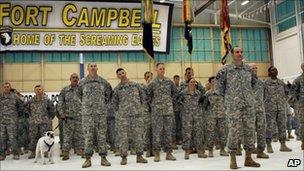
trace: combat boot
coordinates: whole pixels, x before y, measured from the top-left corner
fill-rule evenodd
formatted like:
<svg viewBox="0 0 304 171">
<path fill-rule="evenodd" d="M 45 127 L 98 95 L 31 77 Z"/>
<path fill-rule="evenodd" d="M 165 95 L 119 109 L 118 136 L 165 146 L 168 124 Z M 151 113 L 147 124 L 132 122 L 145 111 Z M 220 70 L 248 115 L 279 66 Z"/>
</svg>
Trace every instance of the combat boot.
<svg viewBox="0 0 304 171">
<path fill-rule="evenodd" d="M 303 151 L 304 149 L 304 141 L 302 141 L 301 148 Z"/>
<path fill-rule="evenodd" d="M 19 160 L 20 158 L 19 154 L 17 154 L 13 156 L 14 161 L 15 160 Z"/>
<path fill-rule="evenodd" d="M 115 156 L 120 156 L 120 150 L 116 149 L 115 154 Z"/>
<path fill-rule="evenodd" d="M 169 151 L 167 152 L 166 153 L 166 160 L 169 160 L 174 161 L 177 159 L 171 154 L 173 153 Z"/>
<path fill-rule="evenodd" d="M 111 166 L 111 164 L 107 159 L 105 156 L 103 157 L 101 157 L 101 165 L 104 166 Z"/>
<path fill-rule="evenodd" d="M 213 150 L 213 148 L 209 148 L 208 152 L 209 150 L 208 157 L 214 157 Z"/>
<path fill-rule="evenodd" d="M 220 156 L 229 156 L 229 155 L 224 148 L 225 147 L 221 147 L 220 152 Z"/>
<path fill-rule="evenodd" d="M 198 154 L 198 158 L 207 158 L 207 155 L 205 153 L 205 149 L 203 147 L 199 147 L 197 152 Z"/>
<path fill-rule="evenodd" d="M 280 151 L 285 152 L 290 152 L 293 150 L 287 147 L 285 142 L 281 142 Z"/>
<path fill-rule="evenodd" d="M 159 162 L 160 160 L 160 151 L 154 151 L 154 162 Z"/>
<path fill-rule="evenodd" d="M 245 159 L 244 166 L 251 167 L 260 167 L 260 164 L 256 162 L 252 159 L 251 154 L 250 152 L 246 151 L 245 154 Z"/>
<path fill-rule="evenodd" d="M 291 131 L 289 129 L 288 133 L 288 137 L 289 139 L 293 139 L 294 138 L 291 134 Z"/>
<path fill-rule="evenodd" d="M 5 155 L 1 155 L 0 157 L 0 161 L 1 161 L 5 160 L 6 156 Z"/>
<path fill-rule="evenodd" d="M 76 149 L 75 152 L 78 156 L 82 156 L 83 154 L 83 150 L 81 149 Z"/>
<path fill-rule="evenodd" d="M 230 169 L 237 169 L 240 167 L 237 166 L 236 157 L 236 153 L 235 152 L 231 152 L 230 155 Z"/>
<path fill-rule="evenodd" d="M 274 153 L 271 143 L 267 143 L 267 153 Z"/>
<path fill-rule="evenodd" d="M 188 160 L 190 155 L 190 149 L 185 149 L 185 154 L 184 159 Z"/>
<path fill-rule="evenodd" d="M 62 153 L 63 155 L 62 160 L 69 160 L 69 151 L 63 150 Z"/>
<path fill-rule="evenodd" d="M 86 159 L 82 166 L 82 168 L 86 168 L 91 167 L 91 157 L 86 157 Z"/>
<path fill-rule="evenodd" d="M 261 158 L 268 159 L 269 157 L 266 153 L 262 152 L 265 150 L 258 149 L 257 152 L 257 158 Z"/>
<path fill-rule="evenodd" d="M 300 136 L 297 136 L 296 140 L 299 141 L 301 140 Z"/>
<path fill-rule="evenodd" d="M 122 165 L 126 165 L 127 163 L 127 157 L 126 156 L 122 156 L 122 158 L 120 164 Z"/>
<path fill-rule="evenodd" d="M 137 155 L 136 162 L 139 163 L 148 163 L 148 161 L 141 156 L 143 155 Z"/>
<path fill-rule="evenodd" d="M 32 159 L 35 158 L 35 151 L 32 150 L 30 156 L 29 154 L 28 159 Z"/>
</svg>

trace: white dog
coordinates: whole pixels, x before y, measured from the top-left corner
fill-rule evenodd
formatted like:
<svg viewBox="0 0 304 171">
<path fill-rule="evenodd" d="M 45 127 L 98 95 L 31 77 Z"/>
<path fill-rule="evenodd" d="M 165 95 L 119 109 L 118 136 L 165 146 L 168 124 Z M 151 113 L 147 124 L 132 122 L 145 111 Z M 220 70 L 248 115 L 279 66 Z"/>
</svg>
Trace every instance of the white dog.
<svg viewBox="0 0 304 171">
<path fill-rule="evenodd" d="M 44 154 L 44 153 L 48 153 L 48 157 L 51 164 L 54 164 L 53 156 L 54 148 L 54 132 L 52 131 L 47 131 L 44 136 L 39 139 L 36 146 L 36 151 L 35 162 L 36 164 L 39 153 L 40 152 L 43 162 L 43 164 L 46 164 L 46 160 Z"/>
</svg>

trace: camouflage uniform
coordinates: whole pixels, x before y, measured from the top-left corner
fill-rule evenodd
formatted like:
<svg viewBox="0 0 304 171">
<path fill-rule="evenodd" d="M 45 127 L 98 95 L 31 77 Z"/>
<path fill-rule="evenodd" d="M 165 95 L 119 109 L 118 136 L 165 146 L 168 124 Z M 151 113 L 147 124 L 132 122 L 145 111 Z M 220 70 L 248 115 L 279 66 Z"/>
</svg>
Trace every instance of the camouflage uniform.
<svg viewBox="0 0 304 171">
<path fill-rule="evenodd" d="M 278 137 L 281 143 L 284 143 L 286 139 L 286 107 L 288 92 L 288 88 L 287 86 L 284 82 L 279 79 L 274 80 L 270 78 L 268 78 L 264 81 L 265 91 L 265 97 L 264 95 L 266 118 L 267 125 L 266 132 L 266 141 L 268 144 L 271 143 L 273 136 L 272 136 L 275 131 L 275 129 L 278 129 Z"/>
<path fill-rule="evenodd" d="M 226 146 L 227 140 L 227 123 L 225 113 L 224 105 L 224 101 L 223 97 L 216 94 L 214 90 L 208 90 L 204 96 L 203 109 L 205 109 L 206 119 L 206 142 L 207 146 L 209 149 L 213 149 L 214 145 L 214 143 L 217 137 L 215 137 L 218 133 L 220 147 L 223 148 Z"/>
<path fill-rule="evenodd" d="M 111 85 L 104 79 L 98 75 L 96 78 L 91 78 L 87 76 L 79 82 L 77 91 L 79 97 L 82 102 L 82 125 L 84 136 L 85 142 L 84 146 L 85 152 L 85 156 L 88 158 L 92 156 L 94 147 L 93 143 L 95 135 L 97 139 L 99 155 L 104 158 L 107 154 L 106 134 L 107 130 L 107 117 L 108 109 L 107 105 L 109 102 L 111 97 L 112 91 Z"/>
<path fill-rule="evenodd" d="M 179 98 L 180 103 L 183 115 L 182 120 L 182 125 L 183 145 L 183 149 L 187 150 L 191 148 L 190 143 L 192 139 L 194 144 L 193 144 L 195 148 L 200 149 L 198 148 L 202 149 L 203 145 L 203 132 L 202 125 L 203 125 L 202 121 L 203 118 L 201 105 L 202 95 L 200 91 L 196 90 L 192 93 L 187 88 L 182 91 Z"/>
<path fill-rule="evenodd" d="M 106 135 L 107 143 L 111 146 L 109 147 L 114 148 L 116 147 L 115 140 L 116 133 L 115 128 L 115 118 L 114 111 L 111 109 L 109 109 L 107 117 L 107 131 Z"/>
<path fill-rule="evenodd" d="M 177 142 L 182 140 L 182 125 L 181 110 L 181 106 L 177 103 L 179 102 L 175 101 L 173 102 L 174 110 L 174 118 L 175 118 L 173 126 L 172 137 L 173 142 Z M 176 87 L 179 93 L 180 91 L 181 93 L 181 88 L 180 86 L 176 86 Z"/>
<path fill-rule="evenodd" d="M 172 149 L 172 128 L 174 116 L 173 109 L 173 101 L 176 97 L 178 92 L 173 82 L 168 78 L 164 77 L 163 79 L 155 78 L 148 86 L 148 95 L 151 102 L 151 120 L 152 124 L 153 144 L 153 151 L 160 151 L 161 147 L 161 135 L 163 135 L 164 141 L 164 147 L 166 152 L 170 152 Z"/>
<path fill-rule="evenodd" d="M 47 131 L 52 130 L 52 120 L 55 116 L 55 109 L 53 104 L 51 100 L 45 95 L 44 95 L 41 100 L 37 99 L 37 97 L 35 96 L 25 104 L 25 109 L 29 116 L 29 126 L 30 124 L 29 131 L 29 138 L 30 142 L 29 146 L 29 150 L 34 151 L 39 138 L 43 135 L 43 133 Z"/>
<path fill-rule="evenodd" d="M 117 143 L 118 147 L 121 151 L 121 156 L 126 158 L 129 144 L 128 141 L 129 136 L 132 136 L 134 139 L 134 143 L 136 150 L 137 155 L 143 155 L 143 133 L 144 129 L 142 111 L 142 104 L 146 103 L 146 99 L 145 94 L 139 84 L 131 81 L 124 84 L 120 83 L 115 87 L 112 99 L 113 108 L 115 112 L 115 116 L 116 120 L 115 125 L 117 132 Z"/>
<path fill-rule="evenodd" d="M 257 140 L 257 149 L 260 150 L 264 151 L 266 143 L 266 116 L 264 104 L 264 84 L 262 80 L 258 79 L 257 85 L 255 89 L 254 90 L 255 98 L 257 102 L 256 111 L 256 122 Z"/>
<path fill-rule="evenodd" d="M 148 90 L 147 89 L 147 85 L 143 84 L 139 84 L 145 94 L 146 99 L 144 100 L 147 102 L 142 105 L 143 108 L 142 111 L 144 126 L 145 127 L 143 135 L 144 137 L 144 142 L 146 150 L 152 150 L 152 133 L 151 116 L 151 111 L 150 104 L 147 97 Z"/>
<path fill-rule="evenodd" d="M 255 88 L 257 82 L 257 78 L 251 69 L 247 64 L 243 64 L 243 66 L 237 66 L 234 64 L 229 64 L 224 66 L 218 73 L 216 77 L 216 81 L 215 92 L 224 97 L 225 110 L 228 123 L 228 130 L 229 128 L 227 146 L 231 153 L 235 153 L 237 149 L 237 145 L 239 140 L 242 135 L 240 130 L 243 130 L 244 142 L 244 149 L 247 151 L 252 151 L 254 148 L 255 119 L 255 112 L 254 108 L 256 105 L 255 97 L 253 92 L 254 86 Z"/>
<path fill-rule="evenodd" d="M 23 147 L 27 148 L 29 143 L 28 134 L 29 136 L 29 129 L 28 116 L 23 112 L 25 111 L 21 111 L 21 115 L 18 116 L 18 138 L 17 136 L 18 140 L 18 146 L 19 148 Z M 22 100 L 22 102 L 24 106 L 24 102 Z"/>
<path fill-rule="evenodd" d="M 206 91 L 205 90 L 205 89 L 201 83 L 199 81 L 196 87 L 196 89 L 200 91 L 202 95 L 204 95 Z M 183 91 L 184 89 L 188 89 L 188 83 L 185 79 L 182 83 L 181 81 L 180 90 L 179 92 Z M 206 118 L 204 114 L 203 115 L 202 123 L 206 123 Z M 191 140 L 191 148 L 195 148 L 193 140 Z M 203 125 L 202 130 L 204 132 L 206 132 L 206 125 Z M 206 140 L 206 134 L 203 134 L 203 139 Z M 183 113 L 180 113 L 182 119 L 183 116 Z M 181 138 L 184 139 L 184 137 Z M 205 142 L 206 141 L 202 142 L 205 143 Z M 203 113 L 205 112 L 204 110 Z M 204 145 L 205 147 L 205 144 Z"/>
<path fill-rule="evenodd" d="M 75 150 L 76 149 L 83 149 L 84 147 L 84 140 L 82 127 L 81 108 L 81 103 L 77 95 L 77 87 L 73 88 L 71 85 L 64 87 L 61 91 L 59 96 L 58 109 L 60 116 L 66 116 L 67 118 L 63 122 L 63 132 L 64 130 L 63 145 L 62 150 L 69 151 L 73 146 Z"/>
<path fill-rule="evenodd" d="M 64 143 L 63 139 L 64 135 L 63 130 L 63 125 L 61 117 L 59 113 L 58 104 L 59 103 L 55 104 L 55 116 L 57 117 L 59 126 L 58 125 L 59 133 L 59 141 L 61 151 L 63 147 L 63 141 Z"/>
<path fill-rule="evenodd" d="M 18 115 L 22 114 L 23 107 L 23 103 L 21 99 L 16 95 L 13 93 L 9 93 L 8 95 L 4 94 L 0 94 L 0 124 L 0 156 L 5 156 L 5 151 L 7 147 L 5 149 L 5 144 L 11 145 L 13 155 L 17 155 L 18 153 L 17 131 L 18 119 Z M 6 142 L 8 139 L 9 143 Z"/>
<path fill-rule="evenodd" d="M 295 79 L 292 85 L 292 97 L 294 98 L 295 102 L 295 114 L 298 120 L 299 127 L 298 125 L 298 127 L 299 135 L 302 141 L 304 141 L 304 74 L 301 75 Z"/>
</svg>

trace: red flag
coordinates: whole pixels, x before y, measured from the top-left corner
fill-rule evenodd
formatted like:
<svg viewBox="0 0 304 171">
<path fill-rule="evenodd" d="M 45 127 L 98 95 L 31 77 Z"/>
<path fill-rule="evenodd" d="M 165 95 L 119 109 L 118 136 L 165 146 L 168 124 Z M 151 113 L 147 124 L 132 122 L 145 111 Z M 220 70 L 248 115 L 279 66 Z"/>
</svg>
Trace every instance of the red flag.
<svg viewBox="0 0 304 171">
<path fill-rule="evenodd" d="M 231 42 L 230 25 L 229 13 L 228 6 L 228 0 L 221 0 L 221 5 L 220 20 L 221 38 L 222 42 L 221 43 L 221 54 L 222 58 L 221 59 L 221 63 L 224 65 L 226 62 L 226 58 L 230 51 L 232 47 Z"/>
</svg>

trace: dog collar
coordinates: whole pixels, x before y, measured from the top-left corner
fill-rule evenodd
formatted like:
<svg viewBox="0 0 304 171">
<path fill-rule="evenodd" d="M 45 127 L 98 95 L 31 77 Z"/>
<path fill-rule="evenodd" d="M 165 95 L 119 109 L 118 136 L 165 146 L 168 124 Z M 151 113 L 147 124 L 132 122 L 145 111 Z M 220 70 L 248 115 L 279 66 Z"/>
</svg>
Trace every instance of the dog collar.
<svg viewBox="0 0 304 171">
<path fill-rule="evenodd" d="M 48 146 L 48 152 L 52 149 L 50 148 L 54 145 L 54 141 L 52 144 L 48 144 L 44 139 L 44 143 Z"/>
</svg>

